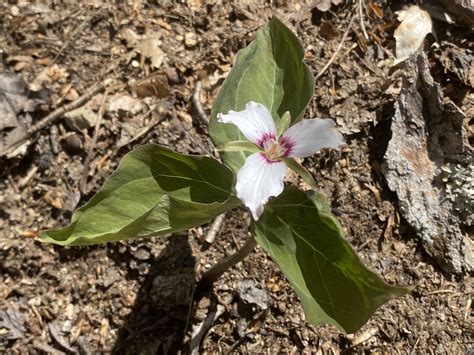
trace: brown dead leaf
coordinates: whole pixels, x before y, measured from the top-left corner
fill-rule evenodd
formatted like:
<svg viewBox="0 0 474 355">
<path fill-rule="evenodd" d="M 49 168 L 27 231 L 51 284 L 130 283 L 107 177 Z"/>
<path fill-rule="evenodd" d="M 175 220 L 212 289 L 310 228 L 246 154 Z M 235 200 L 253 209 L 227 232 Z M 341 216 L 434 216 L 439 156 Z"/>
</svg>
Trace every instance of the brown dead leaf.
<svg viewBox="0 0 474 355">
<path fill-rule="evenodd" d="M 57 209 L 61 210 L 63 207 L 64 189 L 60 188 L 62 187 L 56 187 L 58 188 L 53 188 L 53 189 L 46 192 L 44 196 L 44 201 L 45 199 L 46 203 L 52 206 Z"/>
<path fill-rule="evenodd" d="M 61 88 L 60 92 L 62 97 L 69 101 L 73 101 L 79 98 L 79 95 L 77 91 L 73 88 L 73 84 L 72 83 L 68 83 Z"/>
<path fill-rule="evenodd" d="M 141 98 L 146 97 L 152 97 L 163 98 L 167 97 L 171 94 L 166 74 L 162 73 L 156 73 L 138 81 L 131 86 L 132 92 L 134 94 Z"/>
<path fill-rule="evenodd" d="M 318 33 L 320 36 L 326 40 L 331 40 L 337 37 L 338 33 L 337 31 L 331 22 L 322 22 Z"/>
<path fill-rule="evenodd" d="M 369 7 L 374 14 L 379 18 L 382 19 L 383 17 L 383 12 L 381 8 L 372 0 L 370 0 L 369 3 Z"/>
</svg>

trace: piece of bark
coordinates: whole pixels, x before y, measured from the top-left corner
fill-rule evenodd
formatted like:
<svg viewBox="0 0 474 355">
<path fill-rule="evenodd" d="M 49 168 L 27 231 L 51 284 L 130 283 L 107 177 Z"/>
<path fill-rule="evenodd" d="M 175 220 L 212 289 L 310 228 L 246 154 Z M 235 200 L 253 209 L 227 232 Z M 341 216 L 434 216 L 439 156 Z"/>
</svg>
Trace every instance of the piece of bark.
<svg viewBox="0 0 474 355">
<path fill-rule="evenodd" d="M 449 188 L 449 181 L 446 177 L 446 171 L 453 170 L 445 167 L 454 166 L 468 173 L 473 163 L 473 149 L 469 146 L 464 125 L 465 115 L 455 104 L 448 100 L 444 100 L 441 89 L 432 79 L 426 54 L 413 54 L 405 65 L 403 85 L 399 98 L 395 104 L 395 112 L 392 118 L 392 136 L 385 154 L 384 172 L 389 188 L 397 194 L 400 211 L 409 224 L 413 227 L 421 239 L 423 247 L 440 265 L 445 271 L 459 273 L 468 272 L 473 269 L 472 251 L 462 226 L 472 226 L 472 214 L 468 211 L 473 206 L 459 206 L 458 200 L 472 200 L 472 178 L 465 175 L 465 182 L 471 181 L 471 186 L 460 186 L 455 195 Z M 464 189 L 468 189 L 463 196 Z"/>
</svg>

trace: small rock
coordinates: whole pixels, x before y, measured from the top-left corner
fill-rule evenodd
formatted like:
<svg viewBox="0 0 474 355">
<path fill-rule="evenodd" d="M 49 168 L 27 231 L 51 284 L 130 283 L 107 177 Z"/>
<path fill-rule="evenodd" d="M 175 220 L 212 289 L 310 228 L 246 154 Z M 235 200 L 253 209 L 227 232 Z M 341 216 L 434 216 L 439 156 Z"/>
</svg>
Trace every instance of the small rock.
<svg viewBox="0 0 474 355">
<path fill-rule="evenodd" d="M 134 115 L 138 114 L 142 111 L 144 107 L 141 101 L 130 96 L 122 94 L 118 94 L 111 98 L 109 102 L 106 107 L 107 112 L 113 112 L 118 114 L 121 116 L 126 116 L 127 114 Z"/>
<path fill-rule="evenodd" d="M 19 15 L 20 13 L 20 11 L 18 7 L 14 5 L 14 6 L 11 7 L 10 10 L 11 15 L 15 17 Z"/>
<path fill-rule="evenodd" d="M 139 249 L 133 253 L 134 257 L 140 260 L 148 260 L 150 257 L 150 253 L 144 249 Z"/>
<path fill-rule="evenodd" d="M 249 303 L 258 305 L 262 310 L 268 309 L 269 305 L 269 301 L 268 296 L 266 291 L 258 288 L 254 286 L 254 281 L 250 279 L 245 279 L 240 281 L 238 286 L 238 290 L 240 298 L 245 301 Z"/>
<path fill-rule="evenodd" d="M 95 125 L 97 119 L 97 115 L 87 106 L 84 106 L 77 109 L 73 110 L 69 112 L 64 115 L 66 124 L 70 129 L 80 132 L 85 129 L 89 129 Z"/>
<path fill-rule="evenodd" d="M 72 155 L 82 152 L 82 148 L 83 146 L 82 141 L 78 134 L 74 133 L 72 133 L 68 135 L 63 139 L 63 145 L 66 152 Z"/>
<path fill-rule="evenodd" d="M 195 33 L 193 32 L 189 32 L 185 34 L 184 38 L 185 46 L 189 48 L 191 48 L 195 47 L 198 43 L 197 37 Z"/>
</svg>

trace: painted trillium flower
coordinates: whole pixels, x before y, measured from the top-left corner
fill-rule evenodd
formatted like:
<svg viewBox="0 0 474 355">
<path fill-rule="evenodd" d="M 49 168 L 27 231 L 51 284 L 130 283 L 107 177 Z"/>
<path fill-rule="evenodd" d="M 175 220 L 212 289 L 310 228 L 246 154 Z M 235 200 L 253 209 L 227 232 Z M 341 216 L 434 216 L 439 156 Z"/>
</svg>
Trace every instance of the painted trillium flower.
<svg viewBox="0 0 474 355">
<path fill-rule="evenodd" d="M 283 181 L 288 165 L 284 162 L 284 158 L 301 158 L 310 156 L 322 148 L 337 148 L 344 144 L 343 137 L 335 128 L 334 122 L 330 119 L 307 119 L 295 124 L 286 130 L 282 135 L 278 136 L 276 126 L 271 114 L 266 107 L 261 104 L 252 101 L 247 103 L 244 110 L 237 112 L 231 110 L 226 114 L 218 113 L 217 118 L 220 123 L 231 123 L 237 126 L 244 136 L 258 147 L 259 151 L 247 157 L 245 162 L 237 174 L 236 190 L 237 196 L 250 210 L 254 219 L 258 220 L 264 210 L 264 206 L 272 196 L 278 196 L 284 189 Z"/>
</svg>

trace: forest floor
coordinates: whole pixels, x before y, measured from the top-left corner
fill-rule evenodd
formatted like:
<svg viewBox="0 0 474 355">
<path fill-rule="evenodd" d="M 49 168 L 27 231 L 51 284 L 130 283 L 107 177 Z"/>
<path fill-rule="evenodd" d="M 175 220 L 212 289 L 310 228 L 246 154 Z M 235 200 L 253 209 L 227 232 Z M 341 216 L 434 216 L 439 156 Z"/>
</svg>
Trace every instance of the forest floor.
<svg viewBox="0 0 474 355">
<path fill-rule="evenodd" d="M 104 90 L 96 90 L 80 112 L 68 110 L 31 136 L 28 144 L 0 160 L 0 353 L 157 353 L 189 351 L 193 328 L 211 312 L 219 312 L 196 351 L 212 353 L 356 353 L 415 353 L 460 354 L 474 351 L 471 335 L 473 328 L 471 314 L 472 284 L 467 274 L 445 272 L 425 249 L 415 229 L 400 215 L 398 196 L 389 189 L 381 168 L 391 135 L 390 122 L 398 96 L 396 71 L 392 68 L 399 1 L 366 2 L 360 9 L 357 2 L 243 1 L 232 2 L 191 0 L 177 2 L 163 0 L 161 5 L 135 1 L 123 6 L 96 2 L 41 5 L 0 5 L 0 72 L 21 76 L 33 94 L 27 96 L 31 108 L 21 113 L 22 125 L 31 125 L 58 108 L 71 103 L 108 78 L 106 104 L 102 104 Z M 179 235 L 85 247 L 60 247 L 39 242 L 35 237 L 38 231 L 68 224 L 75 208 L 85 203 L 116 168 L 121 158 L 134 147 L 152 141 L 182 153 L 210 155 L 213 150 L 205 125 L 191 99 L 195 93 L 208 114 L 221 84 L 232 66 L 237 51 L 254 39 L 255 32 L 275 15 L 295 32 L 305 49 L 305 59 L 315 74 L 320 72 L 342 43 L 335 60 L 316 82 L 316 92 L 305 117 L 334 117 L 348 144 L 341 152 L 325 151 L 303 162 L 314 175 L 322 192 L 329 198 L 349 241 L 365 263 L 388 283 L 413 286 L 412 292 L 379 308 L 366 325 L 355 334 L 345 335 L 332 326 L 312 326 L 305 321 L 303 310 L 292 288 L 268 255 L 259 247 L 242 262 L 228 271 L 215 283 L 210 297 L 192 298 L 194 283 L 206 269 L 241 246 L 248 236 L 249 212 L 243 207 L 228 213 L 223 226 L 211 246 L 203 242 L 209 226 L 198 227 Z M 440 83 L 445 95 L 461 108 L 474 107 L 471 81 L 464 81 L 441 59 L 448 42 L 459 51 L 471 51 L 466 29 L 433 19 L 441 47 L 424 43 L 434 81 Z M 246 303 L 245 286 L 250 284 L 266 294 L 267 307 Z M 8 144 L 7 124 L 0 119 L 0 144 Z M 99 109 L 104 111 L 93 139 Z M 431 34 L 426 41 L 435 42 Z"/>
</svg>

